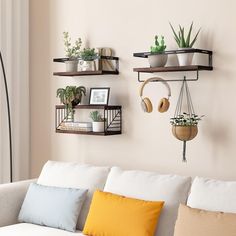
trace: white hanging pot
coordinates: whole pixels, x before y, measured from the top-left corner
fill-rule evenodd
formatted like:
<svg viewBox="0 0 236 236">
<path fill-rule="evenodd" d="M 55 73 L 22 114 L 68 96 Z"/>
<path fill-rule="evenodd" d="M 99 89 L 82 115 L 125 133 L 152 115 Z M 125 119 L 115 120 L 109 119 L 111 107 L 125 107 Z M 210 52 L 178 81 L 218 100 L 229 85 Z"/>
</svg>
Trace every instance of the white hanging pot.
<svg viewBox="0 0 236 236">
<path fill-rule="evenodd" d="M 104 132 L 104 122 L 103 121 L 101 122 L 92 122 L 93 132 Z"/>
<path fill-rule="evenodd" d="M 65 61 L 66 67 L 66 72 L 77 72 L 78 65 L 78 61 L 76 60 L 67 60 L 69 61 Z"/>
<path fill-rule="evenodd" d="M 148 55 L 148 62 L 149 60 L 150 67 L 164 67 L 166 64 L 168 57 L 168 55 L 166 54 L 158 54 L 154 55 Z"/>
<path fill-rule="evenodd" d="M 194 53 L 179 53 L 177 54 L 179 65 L 180 66 L 187 66 L 192 64 L 192 61 Z M 189 50 L 193 48 L 191 48 L 179 48 L 179 50 Z"/>
</svg>

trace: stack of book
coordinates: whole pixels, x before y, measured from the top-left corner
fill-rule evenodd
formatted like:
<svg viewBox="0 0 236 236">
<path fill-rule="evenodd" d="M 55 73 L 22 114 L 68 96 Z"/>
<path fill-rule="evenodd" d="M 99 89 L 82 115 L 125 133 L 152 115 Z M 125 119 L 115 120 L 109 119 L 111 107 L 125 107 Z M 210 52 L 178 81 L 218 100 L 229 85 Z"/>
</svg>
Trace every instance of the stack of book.
<svg viewBox="0 0 236 236">
<path fill-rule="evenodd" d="M 60 125 L 59 129 L 64 130 L 83 131 L 86 132 L 91 132 L 92 130 L 92 122 L 64 122 Z"/>
</svg>

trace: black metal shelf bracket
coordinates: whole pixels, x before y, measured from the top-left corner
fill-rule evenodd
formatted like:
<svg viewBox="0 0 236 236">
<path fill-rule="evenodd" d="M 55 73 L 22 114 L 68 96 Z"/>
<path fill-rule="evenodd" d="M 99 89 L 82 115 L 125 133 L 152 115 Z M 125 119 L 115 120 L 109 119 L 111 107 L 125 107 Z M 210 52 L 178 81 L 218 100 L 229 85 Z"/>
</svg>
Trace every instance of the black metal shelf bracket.
<svg viewBox="0 0 236 236">
<path fill-rule="evenodd" d="M 187 77 L 185 74 L 183 79 L 165 79 L 166 82 L 180 82 L 184 80 L 185 79 L 187 81 L 197 81 L 199 78 L 199 70 L 196 70 L 196 77 L 194 78 L 187 79 Z M 143 72 L 137 72 L 138 74 L 138 80 L 139 82 L 143 82 L 146 80 L 142 80 L 141 77 L 140 73 L 145 73 Z M 159 80 L 155 81 L 156 80 L 152 81 L 150 82 L 160 82 Z M 149 72 L 148 74 L 150 74 Z"/>
</svg>

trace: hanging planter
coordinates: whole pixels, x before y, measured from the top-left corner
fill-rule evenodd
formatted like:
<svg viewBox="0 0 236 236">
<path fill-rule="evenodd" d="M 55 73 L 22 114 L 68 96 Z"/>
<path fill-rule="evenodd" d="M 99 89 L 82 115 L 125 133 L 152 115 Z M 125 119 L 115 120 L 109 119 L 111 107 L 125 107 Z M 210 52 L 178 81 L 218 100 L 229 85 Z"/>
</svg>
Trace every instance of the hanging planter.
<svg viewBox="0 0 236 236">
<path fill-rule="evenodd" d="M 171 118 L 172 129 L 172 133 L 178 140 L 183 141 L 183 161 L 186 162 L 186 142 L 191 140 L 195 138 L 197 136 L 198 130 L 198 122 L 201 120 L 202 116 L 200 118 L 199 116 L 195 114 L 190 94 L 186 79 L 184 78 L 180 92 L 180 93 L 177 104 L 175 114 L 173 118 Z M 185 105 L 186 103 L 186 111 L 188 112 L 183 112 L 183 105 Z M 184 100 L 185 104 L 182 104 Z"/>
</svg>

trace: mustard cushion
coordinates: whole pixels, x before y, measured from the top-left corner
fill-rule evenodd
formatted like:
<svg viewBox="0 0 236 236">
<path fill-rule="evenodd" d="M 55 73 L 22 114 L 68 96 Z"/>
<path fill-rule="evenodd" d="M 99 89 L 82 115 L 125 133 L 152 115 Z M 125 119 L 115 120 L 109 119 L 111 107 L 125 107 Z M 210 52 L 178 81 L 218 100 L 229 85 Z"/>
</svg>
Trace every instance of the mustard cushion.
<svg viewBox="0 0 236 236">
<path fill-rule="evenodd" d="M 153 236 L 155 231 L 159 216 L 164 203 L 163 201 L 147 201 L 130 198 L 106 192 L 96 191 L 93 196 L 90 208 L 83 231 L 83 234 L 93 236 Z"/>
<path fill-rule="evenodd" d="M 198 209 L 191 208 L 184 205 L 180 205 L 179 209 L 178 216 L 175 227 L 175 231 L 174 236 L 236 236 L 236 214 L 231 213 L 215 212 Z"/>
</svg>

